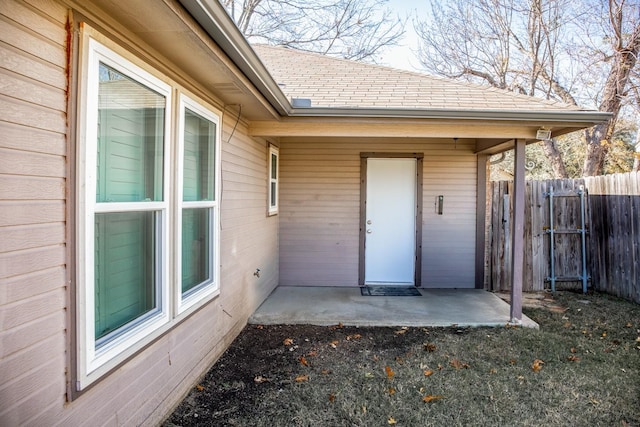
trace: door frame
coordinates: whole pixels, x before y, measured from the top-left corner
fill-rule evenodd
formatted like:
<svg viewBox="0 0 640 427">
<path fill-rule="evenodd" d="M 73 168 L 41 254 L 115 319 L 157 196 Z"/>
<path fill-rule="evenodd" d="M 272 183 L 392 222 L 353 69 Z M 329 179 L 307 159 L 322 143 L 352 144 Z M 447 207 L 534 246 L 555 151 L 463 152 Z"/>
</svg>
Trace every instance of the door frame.
<svg viewBox="0 0 640 427">
<path fill-rule="evenodd" d="M 423 205 L 423 153 L 385 152 L 360 152 L 360 209 L 359 232 L 359 276 L 358 280 L 359 286 L 364 286 L 365 282 L 365 261 L 366 219 L 367 172 L 368 158 L 411 158 L 416 159 L 416 196 L 415 201 L 416 205 L 415 238 L 415 251 L 414 283 L 415 287 L 421 287 L 422 243 L 422 227 Z"/>
</svg>

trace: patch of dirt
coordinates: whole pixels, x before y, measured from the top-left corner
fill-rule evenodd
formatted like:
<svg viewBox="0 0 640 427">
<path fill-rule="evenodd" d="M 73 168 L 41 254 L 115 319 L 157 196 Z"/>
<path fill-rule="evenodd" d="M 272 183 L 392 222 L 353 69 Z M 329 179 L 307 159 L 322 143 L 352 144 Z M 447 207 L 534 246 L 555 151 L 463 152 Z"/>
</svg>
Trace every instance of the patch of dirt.
<svg viewBox="0 0 640 427">
<path fill-rule="evenodd" d="M 357 365 L 361 368 L 372 368 L 371 376 L 380 377 L 386 374 L 381 360 L 400 361 L 409 354 L 412 347 L 424 345 L 430 331 L 425 328 L 362 328 L 337 325 L 329 327 L 306 325 L 278 325 L 274 326 L 248 325 L 221 358 L 187 397 L 164 426 L 196 426 L 247 425 L 239 420 L 264 418 L 267 403 L 264 396 L 284 395 L 284 389 L 308 383 L 343 381 L 345 373 L 339 370 L 345 368 L 336 366 L 334 361 L 353 361 L 365 355 L 365 360 Z M 452 329 L 446 333 L 461 334 L 464 330 Z M 329 404 L 332 398 L 329 392 L 324 398 Z M 374 376 L 373 365 L 380 365 Z"/>
<path fill-rule="evenodd" d="M 360 328 L 338 325 L 327 327 L 305 325 L 247 326 L 218 361 L 199 382 L 165 422 L 164 427 L 187 426 L 375 426 L 402 425 L 407 426 L 480 425 L 607 425 L 640 426 L 640 306 L 605 295 L 558 293 L 553 298 L 547 294 L 525 299 L 526 314 L 541 325 L 539 330 L 510 327 L 486 328 Z"/>
<path fill-rule="evenodd" d="M 559 313 L 564 313 L 567 309 L 567 307 L 562 305 L 554 299 L 552 294 L 547 292 L 532 292 L 530 293 L 523 293 L 522 306 L 529 308 L 540 308 Z M 507 292 L 495 292 L 496 295 L 508 303 L 510 303 L 511 295 Z"/>
</svg>

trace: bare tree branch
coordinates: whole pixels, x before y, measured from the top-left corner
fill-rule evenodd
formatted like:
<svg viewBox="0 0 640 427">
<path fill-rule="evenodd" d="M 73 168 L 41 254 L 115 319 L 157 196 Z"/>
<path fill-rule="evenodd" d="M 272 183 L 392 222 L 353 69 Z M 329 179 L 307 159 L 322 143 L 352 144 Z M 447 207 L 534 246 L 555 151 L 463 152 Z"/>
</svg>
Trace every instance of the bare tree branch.
<svg viewBox="0 0 640 427">
<path fill-rule="evenodd" d="M 404 33 L 404 20 L 393 14 L 391 10 L 385 7 L 386 0 L 226 0 L 220 0 L 245 36 L 251 42 L 259 42 L 290 47 L 305 51 L 321 53 L 332 56 L 358 60 L 375 60 L 375 55 L 386 47 L 396 45 Z M 241 9 L 240 15 L 236 15 L 236 9 Z"/>
<path fill-rule="evenodd" d="M 436 74 L 506 89 L 529 95 L 559 100 L 571 105 L 586 104 L 593 108 L 613 113 L 612 120 L 588 130 L 584 135 L 587 154 L 584 161 L 583 175 L 602 173 L 611 138 L 614 132 L 617 118 L 623 106 L 638 98 L 638 93 L 628 90 L 640 79 L 637 58 L 640 47 L 640 4 L 637 0 L 501 0 L 430 0 L 431 19 L 416 23 L 415 28 L 421 39 L 420 60 L 425 69 Z M 562 151 L 554 148 L 554 141 L 544 141 L 543 148 L 558 176 L 563 176 Z"/>
</svg>

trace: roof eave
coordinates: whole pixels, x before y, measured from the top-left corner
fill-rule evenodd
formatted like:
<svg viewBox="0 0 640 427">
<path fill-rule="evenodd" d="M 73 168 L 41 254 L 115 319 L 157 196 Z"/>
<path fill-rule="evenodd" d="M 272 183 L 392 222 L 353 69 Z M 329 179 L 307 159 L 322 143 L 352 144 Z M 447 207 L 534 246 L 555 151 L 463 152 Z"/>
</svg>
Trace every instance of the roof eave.
<svg viewBox="0 0 640 427">
<path fill-rule="evenodd" d="M 290 114 L 292 108 L 291 104 L 280 88 L 245 38 L 231 19 L 222 5 L 216 0 L 178 0 L 185 7 L 203 28 L 222 49 L 226 54 L 247 77 L 281 115 L 286 116 Z"/>
<path fill-rule="evenodd" d="M 313 107 L 309 108 L 292 108 L 288 115 L 292 117 L 342 117 L 365 118 L 396 118 L 470 120 L 517 121 L 552 122 L 565 122 L 591 124 L 600 123 L 609 119 L 613 115 L 607 112 L 591 111 L 535 111 L 495 110 L 435 109 L 378 108 L 323 107 Z"/>
<path fill-rule="evenodd" d="M 239 30 L 222 5 L 216 0 L 179 0 L 203 28 L 256 87 L 280 115 L 286 117 L 322 117 L 389 118 L 440 119 L 556 122 L 584 123 L 585 127 L 608 120 L 612 114 L 595 111 L 541 111 L 489 110 L 437 109 L 375 108 L 322 107 L 294 108 L 291 103 L 241 32 Z"/>
</svg>

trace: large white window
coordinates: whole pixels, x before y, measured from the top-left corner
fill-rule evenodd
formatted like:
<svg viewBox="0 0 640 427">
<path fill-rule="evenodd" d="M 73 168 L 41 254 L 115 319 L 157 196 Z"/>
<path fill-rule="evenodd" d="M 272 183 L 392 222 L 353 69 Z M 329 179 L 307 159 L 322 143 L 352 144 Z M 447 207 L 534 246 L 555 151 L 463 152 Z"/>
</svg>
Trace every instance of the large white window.
<svg viewBox="0 0 640 427">
<path fill-rule="evenodd" d="M 181 93 L 175 84 L 150 68 L 137 65 L 87 35 L 83 53 L 78 150 L 78 299 L 77 303 L 78 389 L 82 389 L 176 323 L 181 314 L 208 301 L 219 289 L 218 232 L 219 116 L 201 104 Z M 175 97 L 179 100 L 175 115 L 172 107 Z"/>
</svg>

